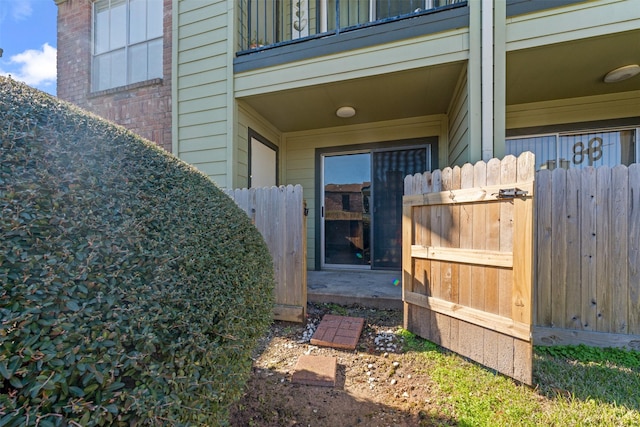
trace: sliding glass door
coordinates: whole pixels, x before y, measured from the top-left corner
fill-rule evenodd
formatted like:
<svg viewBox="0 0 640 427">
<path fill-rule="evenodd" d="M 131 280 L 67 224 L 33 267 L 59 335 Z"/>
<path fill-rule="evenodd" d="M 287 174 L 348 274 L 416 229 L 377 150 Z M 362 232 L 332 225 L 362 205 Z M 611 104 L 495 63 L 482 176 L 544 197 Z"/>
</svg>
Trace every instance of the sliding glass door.
<svg viewBox="0 0 640 427">
<path fill-rule="evenodd" d="M 322 267 L 341 267 L 386 269 L 401 269 L 402 200 L 405 175 L 425 172 L 429 167 L 428 150 L 424 145 L 418 148 L 373 150 L 359 153 L 324 155 L 322 159 Z"/>
<path fill-rule="evenodd" d="M 371 188 L 371 153 L 366 153 L 324 156 L 323 210 L 324 226 L 324 264 L 328 266 L 333 265 L 342 265 L 366 267 L 370 266 L 370 231 L 371 217 L 370 210 Z"/>
<path fill-rule="evenodd" d="M 427 168 L 427 159 L 426 148 L 421 148 L 393 151 L 382 151 L 373 153 L 373 169 L 374 173 L 373 186 L 374 193 L 373 202 L 373 256 L 372 264 L 374 268 L 385 269 L 400 269 L 402 260 L 401 250 L 402 246 L 402 201 L 405 176 L 426 172 Z"/>
</svg>

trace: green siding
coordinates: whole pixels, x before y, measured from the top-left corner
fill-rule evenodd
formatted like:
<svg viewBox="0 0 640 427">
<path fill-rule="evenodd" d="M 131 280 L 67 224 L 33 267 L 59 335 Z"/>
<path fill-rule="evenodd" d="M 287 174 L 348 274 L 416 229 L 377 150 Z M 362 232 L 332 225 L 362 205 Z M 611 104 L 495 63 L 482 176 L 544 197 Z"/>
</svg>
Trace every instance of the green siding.
<svg viewBox="0 0 640 427">
<path fill-rule="evenodd" d="M 191 164 L 200 164 L 217 163 L 220 156 L 224 155 L 226 150 L 222 149 L 204 149 L 204 150 L 185 152 L 182 155 L 182 159 L 187 162 Z"/>
<path fill-rule="evenodd" d="M 186 100 L 179 100 L 179 113 L 180 115 L 204 111 L 214 111 L 220 109 L 226 109 L 226 99 L 223 94 L 215 93 L 205 98 L 200 97 Z"/>
<path fill-rule="evenodd" d="M 227 161 L 231 153 L 228 146 L 229 136 L 228 120 L 232 110 L 228 104 L 229 95 L 228 73 L 232 72 L 229 66 L 228 37 L 232 32 L 227 30 L 228 14 L 228 1 L 219 0 L 206 3 L 199 0 L 183 0 L 177 3 L 177 16 L 178 28 L 174 43 L 176 60 L 174 64 L 176 80 L 174 122 L 176 126 L 177 144 L 177 156 L 194 165 L 224 188 L 229 182 Z"/>
<path fill-rule="evenodd" d="M 177 78 L 181 89 L 196 88 L 210 84 L 224 84 L 226 89 L 226 80 L 220 78 L 220 74 L 217 69 L 212 69 L 205 72 L 201 72 L 194 74 L 182 75 Z M 217 88 L 215 93 L 224 92 L 225 89 Z M 191 95 L 191 99 L 198 98 L 197 93 Z M 187 96 L 185 93 L 183 96 Z"/>
<path fill-rule="evenodd" d="M 470 161 L 469 156 L 469 130 L 468 97 L 467 74 L 466 69 L 462 73 L 448 113 L 449 121 L 449 137 L 447 166 L 457 165 L 461 166 L 465 163 Z"/>
<path fill-rule="evenodd" d="M 227 2 L 224 0 L 216 0 L 208 2 L 200 0 L 181 0 L 178 2 L 179 10 L 178 22 L 179 26 L 183 26 L 208 20 L 208 19 L 226 15 L 227 11 Z"/>
<path fill-rule="evenodd" d="M 186 153 L 194 151 L 199 151 L 208 149 L 212 146 L 208 137 L 202 137 L 200 138 L 196 138 L 186 139 L 181 142 L 182 152 Z"/>
<path fill-rule="evenodd" d="M 611 94 L 577 98 L 508 106 L 506 116 L 506 129 L 526 128 L 571 123 L 576 123 L 615 119 L 629 117 L 640 117 L 640 91 L 626 92 Z"/>
<path fill-rule="evenodd" d="M 218 136 L 222 136 L 222 139 L 226 139 L 226 123 L 217 122 L 215 123 L 208 123 L 189 126 L 180 126 L 178 133 L 178 137 L 182 141 L 186 139 L 209 137 Z M 222 146 L 226 147 L 226 144 L 216 144 L 217 140 L 212 138 L 210 141 L 210 145 L 214 147 L 217 146 Z"/>
<path fill-rule="evenodd" d="M 226 81 L 219 81 L 213 82 L 199 84 L 197 83 L 191 86 L 186 84 L 182 87 L 181 94 L 184 99 L 195 100 L 212 97 L 217 95 L 226 90 Z M 186 79 L 182 80 L 186 83 Z"/>
<path fill-rule="evenodd" d="M 208 40 L 201 35 L 189 39 L 187 44 L 187 42 L 180 43 L 179 48 L 181 50 L 179 56 L 179 64 L 184 64 L 199 60 L 201 58 L 209 56 L 225 55 L 226 49 L 226 45 L 224 41 L 214 43 L 200 44 L 201 41 Z M 210 32 L 212 37 L 218 37 L 225 34 L 223 31 L 218 30 Z"/>
</svg>

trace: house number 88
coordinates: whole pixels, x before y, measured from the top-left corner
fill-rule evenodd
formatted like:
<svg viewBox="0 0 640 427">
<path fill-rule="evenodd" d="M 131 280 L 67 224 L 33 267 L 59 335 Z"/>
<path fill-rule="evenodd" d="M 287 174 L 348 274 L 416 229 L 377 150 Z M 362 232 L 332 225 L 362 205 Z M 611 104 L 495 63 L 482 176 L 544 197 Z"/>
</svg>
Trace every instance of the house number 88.
<svg viewBox="0 0 640 427">
<path fill-rule="evenodd" d="M 592 166 L 596 161 L 601 159 L 603 155 L 602 146 L 602 139 L 598 137 L 593 137 L 588 143 L 587 147 L 580 141 L 573 145 L 573 163 L 577 165 L 582 164 L 586 157 L 588 161 L 589 166 Z"/>
</svg>

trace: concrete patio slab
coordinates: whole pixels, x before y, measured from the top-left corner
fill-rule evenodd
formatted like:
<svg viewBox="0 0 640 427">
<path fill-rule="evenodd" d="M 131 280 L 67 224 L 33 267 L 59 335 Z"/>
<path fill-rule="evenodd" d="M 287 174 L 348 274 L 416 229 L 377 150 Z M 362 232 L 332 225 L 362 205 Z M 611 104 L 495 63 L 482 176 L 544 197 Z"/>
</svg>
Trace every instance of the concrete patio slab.
<svg viewBox="0 0 640 427">
<path fill-rule="evenodd" d="M 324 356 L 319 356 L 303 355 L 299 357 L 293 372 L 291 382 L 293 383 L 316 386 L 323 386 L 334 387 L 336 383 L 337 363 L 336 357 Z"/>
<path fill-rule="evenodd" d="M 402 299 L 401 271 L 361 270 L 324 270 L 322 271 L 307 271 L 308 301 L 314 303 L 332 303 L 344 305 L 358 304 L 365 307 L 400 310 L 403 308 Z"/>
</svg>

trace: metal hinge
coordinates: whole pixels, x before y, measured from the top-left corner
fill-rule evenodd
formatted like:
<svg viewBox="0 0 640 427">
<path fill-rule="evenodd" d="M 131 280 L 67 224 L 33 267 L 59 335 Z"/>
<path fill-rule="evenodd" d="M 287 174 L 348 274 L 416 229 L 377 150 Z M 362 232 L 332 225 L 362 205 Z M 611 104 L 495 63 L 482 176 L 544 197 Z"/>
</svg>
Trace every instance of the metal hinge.
<svg viewBox="0 0 640 427">
<path fill-rule="evenodd" d="M 503 199 L 510 198 L 523 197 L 527 196 L 528 192 L 529 191 L 518 189 L 520 188 L 510 188 L 508 189 L 500 189 L 497 195 L 497 198 L 501 198 Z"/>
</svg>

